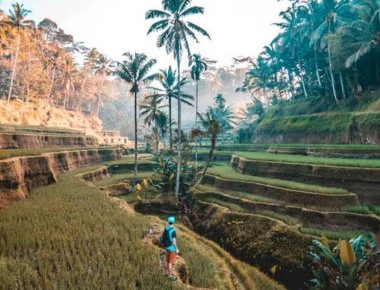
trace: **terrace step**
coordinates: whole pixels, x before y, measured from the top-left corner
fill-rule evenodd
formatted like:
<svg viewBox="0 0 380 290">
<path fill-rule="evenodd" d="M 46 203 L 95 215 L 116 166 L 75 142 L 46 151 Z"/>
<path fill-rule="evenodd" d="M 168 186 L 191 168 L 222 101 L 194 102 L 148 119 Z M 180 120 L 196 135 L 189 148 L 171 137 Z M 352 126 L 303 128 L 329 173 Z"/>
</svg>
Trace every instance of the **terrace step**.
<svg viewBox="0 0 380 290">
<path fill-rule="evenodd" d="M 326 209 L 340 209 L 359 205 L 359 203 L 357 195 L 353 193 L 339 194 L 330 194 L 304 191 L 287 188 L 251 181 L 247 181 L 224 178 L 210 174 L 207 174 L 204 179 L 203 183 L 209 185 L 216 187 L 219 189 L 227 189 L 231 191 L 245 192 L 266 197 L 271 199 L 275 199 L 279 201 L 279 203 L 286 204 L 295 204 L 308 207 L 312 207 Z"/>
<path fill-rule="evenodd" d="M 265 212 L 272 212 L 279 215 L 284 215 L 285 218 L 290 217 L 297 220 L 304 227 L 311 227 L 319 229 L 335 230 L 337 229 L 370 231 L 377 233 L 380 229 L 380 217 L 373 215 L 367 215 L 333 211 L 335 212 L 331 212 L 308 209 L 291 205 L 284 205 L 268 202 L 254 201 L 234 196 L 232 191 L 227 192 L 206 191 L 201 187 L 197 187 L 198 197 L 202 200 L 206 200 L 211 197 L 225 202 L 237 205 L 244 209 L 250 213 L 265 215 Z M 286 221 L 286 219 L 281 221 Z"/>
<path fill-rule="evenodd" d="M 314 184 L 322 184 L 327 186 L 344 188 L 357 194 L 361 202 L 365 204 L 380 205 L 380 168 L 366 168 L 317 164 L 297 163 L 284 162 L 261 160 L 248 159 L 234 155 L 231 161 L 231 166 L 238 172 L 242 174 L 256 176 L 262 176 L 282 179 Z"/>
</svg>

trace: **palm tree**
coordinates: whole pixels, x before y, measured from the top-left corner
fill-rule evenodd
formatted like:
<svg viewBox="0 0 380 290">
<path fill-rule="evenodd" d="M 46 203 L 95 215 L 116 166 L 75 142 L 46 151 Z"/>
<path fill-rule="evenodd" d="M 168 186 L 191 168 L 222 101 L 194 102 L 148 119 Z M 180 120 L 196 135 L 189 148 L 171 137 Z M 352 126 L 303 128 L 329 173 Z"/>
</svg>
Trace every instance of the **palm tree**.
<svg viewBox="0 0 380 290">
<path fill-rule="evenodd" d="M 131 85 L 130 93 L 134 95 L 134 109 L 135 131 L 135 163 L 134 178 L 135 184 L 137 181 L 137 120 L 137 96 L 139 91 L 141 87 L 154 79 L 157 75 L 148 75 L 153 66 L 157 63 L 155 59 L 148 59 L 147 55 L 140 53 L 136 53 L 132 54 L 128 52 L 123 54 L 125 60 L 118 63 L 118 68 L 116 72 L 120 78 Z"/>
<path fill-rule="evenodd" d="M 49 50 L 47 50 L 47 63 L 48 69 L 50 66 L 51 74 L 51 80 L 50 82 L 48 94 L 46 100 L 45 106 L 49 104 L 50 104 L 51 94 L 52 94 L 54 82 L 56 77 L 56 73 L 61 61 L 62 61 L 62 50 L 55 44 L 53 44 L 49 46 Z"/>
<path fill-rule="evenodd" d="M 141 117 L 145 117 L 144 122 L 146 124 L 149 126 L 156 121 L 158 117 L 161 113 L 161 108 L 162 110 L 165 106 L 161 104 L 163 100 L 163 99 L 160 95 L 154 94 L 156 95 L 147 96 L 145 97 L 143 102 L 140 106 L 140 115 Z"/>
<path fill-rule="evenodd" d="M 7 103 L 7 107 L 9 104 L 12 92 L 16 71 L 19 52 L 20 41 L 21 33 L 24 29 L 33 27 L 35 23 L 31 20 L 26 20 L 25 18 L 31 11 L 24 8 L 22 4 L 17 3 L 12 5 L 13 9 L 9 11 L 9 17 L 4 23 L 16 29 L 17 34 L 16 45 L 16 50 L 12 69 L 10 86 L 8 96 Z"/>
<path fill-rule="evenodd" d="M 157 45 L 159 47 L 165 46 L 167 53 L 173 55 L 177 62 L 178 110 L 178 161 L 175 192 L 177 199 L 179 192 L 179 186 L 181 166 L 181 152 L 182 148 L 181 127 L 181 107 L 180 68 L 180 63 L 182 52 L 186 49 L 189 60 L 191 56 L 190 47 L 188 39 L 189 37 L 198 42 L 198 39 L 195 32 L 199 33 L 204 36 L 210 38 L 209 34 L 204 29 L 190 21 L 184 20 L 189 16 L 205 13 L 204 12 L 204 8 L 196 6 L 189 7 L 191 0 L 162 0 L 163 11 L 159 10 L 149 10 L 146 14 L 146 19 L 153 19 L 157 18 L 161 19 L 152 24 L 148 31 L 148 34 L 155 32 L 163 32 L 158 36 Z"/>
<path fill-rule="evenodd" d="M 94 66 L 95 70 L 95 74 L 100 76 L 101 80 L 100 89 L 103 87 L 106 76 L 109 76 L 112 72 L 114 68 L 114 64 L 112 60 L 107 58 L 105 55 L 101 54 L 100 53 L 98 57 L 95 61 Z M 101 103 L 101 94 L 100 91 L 97 95 L 96 116 L 99 116 L 100 109 Z"/>
<path fill-rule="evenodd" d="M 323 16 L 322 21 L 311 35 L 310 40 L 310 45 L 315 47 L 318 43 L 321 49 L 325 49 L 327 46 L 329 69 L 334 98 L 337 104 L 339 102 L 336 91 L 335 82 L 333 71 L 331 51 L 331 35 L 336 32 L 337 28 L 345 23 L 345 19 L 342 12 L 346 7 L 348 0 L 339 1 L 337 0 L 323 0 L 321 3 L 322 10 L 318 12 Z"/>
<path fill-rule="evenodd" d="M 78 76 L 78 71 L 72 59 L 68 57 L 67 56 L 63 62 L 62 61 L 61 74 L 61 86 L 63 90 L 64 96 L 63 106 L 66 110 L 66 106 L 69 95 L 74 91 L 75 87 L 76 79 L 77 74 Z"/>
<path fill-rule="evenodd" d="M 198 103 L 199 87 L 199 83 L 200 77 L 202 72 L 207 71 L 208 66 L 207 66 L 206 62 L 202 60 L 201 56 L 198 54 L 193 54 L 191 70 L 191 77 L 196 83 L 196 111 L 195 124 L 197 124 L 198 110 Z"/>
<path fill-rule="evenodd" d="M 197 129 L 193 129 L 191 133 L 191 139 L 194 140 L 197 136 L 209 137 L 211 142 L 210 149 L 208 155 L 208 159 L 199 179 L 195 183 L 196 186 L 200 184 L 205 176 L 208 169 L 213 156 L 214 151 L 216 147 L 217 138 L 220 134 L 225 132 L 231 130 L 236 123 L 235 120 L 236 118 L 233 111 L 231 107 L 225 105 L 225 99 L 219 94 L 214 98 L 215 102 L 214 107 L 209 107 L 205 114 L 198 114 L 200 120 L 200 124 L 203 130 Z"/>
<path fill-rule="evenodd" d="M 157 79 L 161 87 L 162 88 L 153 87 L 149 88 L 155 92 L 150 97 L 166 98 L 168 99 L 169 117 L 169 137 L 170 151 L 172 151 L 172 120 L 172 100 L 173 98 L 178 100 L 178 85 L 176 79 L 176 72 L 171 66 L 166 70 L 160 70 L 159 74 Z M 183 103 L 192 106 L 192 104 L 190 101 L 194 99 L 191 95 L 181 92 L 181 103 Z M 182 78 L 180 83 L 180 87 L 183 87 L 186 83 L 186 78 Z"/>
<path fill-rule="evenodd" d="M 199 86 L 199 82 L 201 74 L 203 71 L 207 71 L 208 66 L 207 66 L 206 62 L 202 60 L 201 56 L 198 54 L 193 54 L 191 70 L 191 77 L 196 83 L 196 108 L 195 121 L 195 125 L 197 128 L 198 120 L 198 104 Z M 197 140 L 195 143 L 195 163 L 197 164 L 198 163 L 198 159 Z"/>
</svg>

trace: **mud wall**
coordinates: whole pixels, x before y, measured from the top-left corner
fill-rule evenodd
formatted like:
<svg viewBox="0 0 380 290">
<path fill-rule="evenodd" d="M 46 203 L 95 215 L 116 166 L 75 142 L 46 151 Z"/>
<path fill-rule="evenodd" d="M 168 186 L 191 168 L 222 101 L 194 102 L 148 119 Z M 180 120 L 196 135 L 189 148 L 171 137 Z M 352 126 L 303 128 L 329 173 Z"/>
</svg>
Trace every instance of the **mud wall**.
<svg viewBox="0 0 380 290">
<path fill-rule="evenodd" d="M 363 168 L 347 167 L 329 166 L 313 164 L 296 164 L 265 161 L 253 160 L 249 160 L 234 155 L 231 161 L 231 166 L 241 173 L 253 175 L 271 177 L 297 181 L 308 183 L 320 184 L 326 186 L 330 186 L 344 188 L 358 195 L 360 202 L 367 204 L 371 204 L 380 205 L 380 169 L 372 168 Z"/>
<path fill-rule="evenodd" d="M 83 166 L 91 165 L 107 161 L 120 159 L 122 155 L 121 151 L 117 149 L 111 150 L 95 149 L 91 150 L 72 151 L 56 153 L 49 153 L 38 156 L 28 157 L 16 157 L 0 161 L 0 208 L 4 207 L 15 201 L 25 198 L 31 190 L 37 187 L 47 185 L 56 182 L 58 176 L 62 173 L 71 171 Z"/>
<path fill-rule="evenodd" d="M 12 134 L 0 134 L 0 149 L 22 149 L 45 148 L 58 148 L 67 147 L 65 148 L 76 147 L 91 146 L 95 147 L 98 146 L 98 139 L 94 137 L 84 136 L 78 136 L 50 135 L 44 135 Z"/>
</svg>

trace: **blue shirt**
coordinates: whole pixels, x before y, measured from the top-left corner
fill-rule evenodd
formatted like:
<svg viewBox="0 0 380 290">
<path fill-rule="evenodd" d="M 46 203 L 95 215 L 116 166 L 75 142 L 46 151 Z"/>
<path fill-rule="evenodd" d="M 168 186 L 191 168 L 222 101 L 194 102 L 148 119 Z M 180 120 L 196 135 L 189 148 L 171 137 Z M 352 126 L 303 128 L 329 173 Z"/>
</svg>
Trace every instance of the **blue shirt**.
<svg viewBox="0 0 380 290">
<path fill-rule="evenodd" d="M 168 247 L 164 248 L 168 251 L 171 252 L 176 252 L 177 249 L 176 248 L 173 243 L 175 241 L 176 243 L 176 232 L 174 227 L 167 225 L 166 225 L 165 229 L 168 230 L 169 230 L 169 235 L 171 242 L 172 240 L 172 245 Z"/>
</svg>

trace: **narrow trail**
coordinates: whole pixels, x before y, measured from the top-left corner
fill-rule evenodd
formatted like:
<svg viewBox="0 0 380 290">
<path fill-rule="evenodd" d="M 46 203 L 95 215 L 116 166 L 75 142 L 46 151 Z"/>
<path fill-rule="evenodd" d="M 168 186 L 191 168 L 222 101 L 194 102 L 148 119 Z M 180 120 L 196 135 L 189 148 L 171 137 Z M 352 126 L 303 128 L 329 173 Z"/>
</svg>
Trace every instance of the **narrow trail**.
<svg viewBox="0 0 380 290">
<path fill-rule="evenodd" d="M 213 267 L 217 267 L 218 278 L 224 280 L 228 280 L 228 289 L 237 290 L 252 290 L 257 289 L 255 286 L 255 282 L 245 269 L 252 267 L 235 259 L 229 254 L 220 248 L 217 244 L 198 235 L 186 227 L 180 224 L 176 225 L 180 238 L 192 242 L 199 250 L 206 251 L 211 260 L 215 261 L 214 265 L 209 265 Z M 158 253 L 159 261 L 163 274 L 165 273 L 165 251 L 159 247 L 159 238 L 165 225 L 165 222 L 154 216 L 147 216 L 150 220 L 149 227 L 143 236 L 143 241 L 156 247 Z M 178 282 L 190 289 L 198 290 L 207 289 L 193 286 L 189 284 L 189 270 L 183 257 L 179 254 L 176 266 L 174 270 L 174 274 L 179 277 Z M 124 200 L 114 197 L 109 197 L 111 201 L 118 204 L 121 210 L 127 214 L 136 214 L 133 208 Z"/>
</svg>

